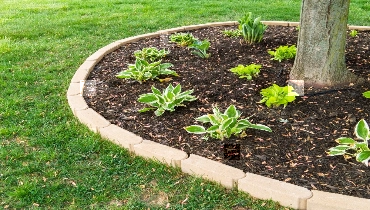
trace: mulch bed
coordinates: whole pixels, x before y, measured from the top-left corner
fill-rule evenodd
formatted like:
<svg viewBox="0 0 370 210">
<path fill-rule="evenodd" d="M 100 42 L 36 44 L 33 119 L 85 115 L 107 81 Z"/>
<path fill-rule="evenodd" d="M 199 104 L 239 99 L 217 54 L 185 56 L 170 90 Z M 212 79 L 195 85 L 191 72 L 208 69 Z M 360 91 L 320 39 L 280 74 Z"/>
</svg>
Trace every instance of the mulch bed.
<svg viewBox="0 0 370 210">
<path fill-rule="evenodd" d="M 370 168 L 352 158 L 347 160 L 340 156 L 331 157 L 326 154 L 326 150 L 338 144 L 333 140 L 343 136 L 354 137 L 353 131 L 356 124 L 361 118 L 370 123 L 370 100 L 363 97 L 362 92 L 370 89 L 370 84 L 354 85 L 345 90 L 335 91 L 324 91 L 317 94 L 300 97 L 286 107 L 270 108 L 258 103 L 261 99 L 260 90 L 273 84 L 286 85 L 290 69 L 293 65 L 293 60 L 280 62 L 272 60 L 266 50 L 273 50 L 282 45 L 296 44 L 298 32 L 295 27 L 269 26 L 262 42 L 251 46 L 246 45 L 241 38 L 226 38 L 221 31 L 237 27 L 213 27 L 189 31 L 200 40 L 209 39 L 211 43 L 210 59 L 204 59 L 192 54 L 190 50 L 168 42 L 167 36 L 142 40 L 128 44 L 107 55 L 95 66 L 88 79 L 96 81 L 94 94 L 84 96 L 89 106 L 95 110 L 111 122 L 146 139 L 220 162 L 248 172 L 287 182 L 310 189 L 336 193 L 370 199 Z M 251 122 L 270 126 L 272 133 L 247 128 L 245 137 L 233 137 L 222 142 L 216 139 L 203 140 L 201 135 L 193 135 L 186 132 L 183 127 L 196 124 L 195 118 L 212 112 L 212 105 L 217 105 L 223 111 L 233 103 L 242 113 L 242 118 L 250 117 Z M 172 81 L 165 83 L 157 81 L 147 81 L 142 84 L 132 80 L 117 79 L 115 75 L 136 61 L 132 53 L 145 47 L 169 48 L 170 52 L 162 61 L 172 63 L 179 77 L 172 77 Z M 139 95 L 151 92 L 152 84 L 161 91 L 170 84 L 181 84 L 183 90 L 193 89 L 198 100 L 186 104 L 186 107 L 178 107 L 175 112 L 165 112 L 161 117 L 156 117 L 153 112 L 138 113 L 145 105 L 137 101 Z M 346 61 L 348 69 L 366 78 L 370 77 L 370 32 L 359 32 L 358 37 L 347 37 Z M 262 65 L 260 75 L 251 81 L 240 79 L 228 70 L 240 64 L 247 65 L 252 63 Z M 225 158 L 224 149 L 225 144 L 240 144 L 240 160 L 232 160 Z"/>
</svg>

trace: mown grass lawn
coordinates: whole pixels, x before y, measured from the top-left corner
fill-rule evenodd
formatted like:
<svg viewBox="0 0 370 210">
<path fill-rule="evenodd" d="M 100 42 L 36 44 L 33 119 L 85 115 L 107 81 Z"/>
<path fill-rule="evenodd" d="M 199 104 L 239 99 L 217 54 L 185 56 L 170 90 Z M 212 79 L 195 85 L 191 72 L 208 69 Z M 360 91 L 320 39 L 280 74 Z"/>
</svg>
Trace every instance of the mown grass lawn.
<svg viewBox="0 0 370 210">
<path fill-rule="evenodd" d="M 66 101 L 66 91 L 74 73 L 87 57 L 100 48 L 114 41 L 131 36 L 184 25 L 197 24 L 209 22 L 237 20 L 244 14 L 250 11 L 266 20 L 299 21 L 300 0 L 262 0 L 230 1 L 204 0 L 196 1 L 160 0 L 156 1 L 142 0 L 79 1 L 75 0 L 2 0 L 0 6 L 0 207 L 5 209 L 38 208 L 57 209 L 61 208 L 76 209 L 94 208 L 99 209 L 159 209 L 169 207 L 173 209 L 229 209 L 240 207 L 255 209 L 285 209 L 274 202 L 256 200 L 241 192 L 227 190 L 213 183 L 182 174 L 178 169 L 174 169 L 158 163 L 131 156 L 127 151 L 99 137 L 77 121 L 72 114 Z M 356 25 L 370 25 L 370 2 L 366 0 L 352 0 L 351 4 L 349 24 Z"/>
</svg>

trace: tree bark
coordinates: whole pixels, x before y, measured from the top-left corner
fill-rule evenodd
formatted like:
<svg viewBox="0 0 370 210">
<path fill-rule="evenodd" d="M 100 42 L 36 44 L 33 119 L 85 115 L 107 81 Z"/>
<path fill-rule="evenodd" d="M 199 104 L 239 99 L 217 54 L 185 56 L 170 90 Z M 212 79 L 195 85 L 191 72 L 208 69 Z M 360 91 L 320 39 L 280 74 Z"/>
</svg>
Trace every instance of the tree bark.
<svg viewBox="0 0 370 210">
<path fill-rule="evenodd" d="M 347 24 L 350 0 L 302 0 L 301 14 L 299 34 L 297 48 L 297 52 L 294 65 L 290 75 L 290 80 L 304 80 L 305 87 L 316 87 L 314 88 L 341 86 L 356 82 L 358 78 L 354 74 L 347 70 L 345 62 L 345 51 L 347 28 Z"/>
</svg>

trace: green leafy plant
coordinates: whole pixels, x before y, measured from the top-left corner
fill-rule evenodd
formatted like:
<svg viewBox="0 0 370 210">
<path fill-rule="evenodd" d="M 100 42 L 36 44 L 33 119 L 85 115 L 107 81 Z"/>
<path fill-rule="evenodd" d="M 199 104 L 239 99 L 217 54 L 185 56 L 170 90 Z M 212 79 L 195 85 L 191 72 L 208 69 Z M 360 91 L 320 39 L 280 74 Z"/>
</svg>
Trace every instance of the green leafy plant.
<svg viewBox="0 0 370 210">
<path fill-rule="evenodd" d="M 140 59 L 144 60 L 148 62 L 155 62 L 160 60 L 164 57 L 169 54 L 169 51 L 164 50 L 166 49 L 158 50 L 157 48 L 153 47 L 148 47 L 150 48 L 143 48 L 142 50 L 138 50 L 134 52 L 134 56 L 138 59 Z"/>
<path fill-rule="evenodd" d="M 176 72 L 172 70 L 168 69 L 169 68 L 173 66 L 171 63 L 161 63 L 161 61 L 150 63 L 142 59 L 136 59 L 135 64 L 129 64 L 129 66 L 127 70 L 122 71 L 116 75 L 117 78 L 126 79 L 134 79 L 141 83 L 146 80 L 158 78 L 159 75 L 169 75 L 178 76 Z"/>
<path fill-rule="evenodd" d="M 358 33 L 358 31 L 356 30 L 351 30 L 349 34 L 351 37 L 356 37 Z"/>
<path fill-rule="evenodd" d="M 261 41 L 262 41 L 263 36 L 266 29 L 267 29 L 267 25 L 264 25 L 261 21 L 261 17 L 258 17 L 253 20 L 251 11 L 238 21 L 239 23 L 239 29 L 242 33 L 242 35 L 245 41 L 249 44 L 257 43 Z"/>
<path fill-rule="evenodd" d="M 247 78 L 249 80 L 253 79 L 251 78 L 257 76 L 259 76 L 258 75 L 260 71 L 261 65 L 251 64 L 247 66 L 239 65 L 237 67 L 230 69 L 230 71 L 238 75 L 240 79 L 241 78 Z"/>
<path fill-rule="evenodd" d="M 295 100 L 298 95 L 297 93 L 293 91 L 294 89 L 293 87 L 288 85 L 288 86 L 281 87 L 275 84 L 273 84 L 273 85 L 267 88 L 261 90 L 260 93 L 261 94 L 263 98 L 262 99 L 259 103 L 263 103 L 263 102 L 270 108 L 272 104 L 275 108 L 281 105 L 284 105 L 284 109 L 287 105 L 287 104 Z"/>
<path fill-rule="evenodd" d="M 205 127 L 198 125 L 192 125 L 184 128 L 187 132 L 197 134 L 206 134 L 205 139 L 209 137 L 217 139 L 224 140 L 225 138 L 229 138 L 233 135 L 241 134 L 245 129 L 250 128 L 262 130 L 266 131 L 271 132 L 270 128 L 264 125 L 258 124 L 253 124 L 248 121 L 248 119 L 239 119 L 241 112 L 237 110 L 234 105 L 230 105 L 222 114 L 216 105 L 213 108 L 213 114 L 209 114 L 198 117 L 196 120 L 202 123 L 210 123 L 212 126 L 207 129 Z"/>
<path fill-rule="evenodd" d="M 150 108 L 144 108 L 138 111 L 143 112 L 145 112 L 151 110 L 156 109 L 154 113 L 155 113 L 156 116 L 161 116 L 166 110 L 171 111 L 171 112 L 175 110 L 174 108 L 178 106 L 184 106 L 182 103 L 185 101 L 193 101 L 197 99 L 196 97 L 192 96 L 193 90 L 189 90 L 184 92 L 181 92 L 181 85 L 179 84 L 175 87 L 173 87 L 171 83 L 162 93 L 156 88 L 153 86 L 151 87 L 152 93 L 149 93 L 140 95 L 138 101 L 153 106 Z M 155 106 L 157 108 L 151 108 Z"/>
<path fill-rule="evenodd" d="M 270 59 L 272 60 L 278 60 L 280 63 L 283 59 L 284 60 L 295 58 L 296 54 L 296 50 L 297 50 L 295 45 L 291 45 L 290 47 L 288 46 L 280 46 L 275 50 L 277 51 L 268 51 L 268 53 L 274 57 Z"/>
<path fill-rule="evenodd" d="M 209 58 L 210 54 L 211 53 L 207 53 L 207 49 L 208 50 L 210 46 L 210 42 L 207 40 L 199 41 L 201 40 L 196 40 L 188 47 L 194 49 L 192 52 L 192 53 L 197 55 L 201 57 L 202 58 Z"/>
<path fill-rule="evenodd" d="M 242 36 L 242 34 L 241 30 L 237 29 L 233 30 L 225 30 L 221 33 L 225 34 L 223 35 L 227 37 L 233 37 L 231 38 L 236 37 Z"/>
<path fill-rule="evenodd" d="M 367 92 L 363 92 L 362 95 L 366 98 L 370 98 L 370 91 L 365 91 Z"/>
<path fill-rule="evenodd" d="M 329 156 L 344 155 L 345 158 L 352 157 L 356 157 L 356 161 L 364 163 L 367 167 L 369 165 L 370 155 L 369 142 L 370 136 L 369 127 L 367 123 L 364 119 L 362 119 L 356 124 L 355 129 L 355 134 L 358 139 L 362 140 L 363 141 L 359 142 L 351 138 L 346 137 L 342 137 L 335 140 L 339 145 L 335 147 L 330 148 L 328 152 L 327 152 Z"/>
<path fill-rule="evenodd" d="M 176 43 L 181 46 L 189 46 L 193 44 L 197 39 L 190 33 L 175 33 L 170 36 L 170 42 L 172 42 Z"/>
</svg>

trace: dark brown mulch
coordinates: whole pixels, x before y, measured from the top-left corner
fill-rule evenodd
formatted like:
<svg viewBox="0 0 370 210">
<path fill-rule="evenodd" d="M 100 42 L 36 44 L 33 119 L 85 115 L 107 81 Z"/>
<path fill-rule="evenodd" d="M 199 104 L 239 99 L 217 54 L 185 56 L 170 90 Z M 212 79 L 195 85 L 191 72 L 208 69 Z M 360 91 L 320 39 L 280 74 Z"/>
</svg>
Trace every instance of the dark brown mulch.
<svg viewBox="0 0 370 210">
<path fill-rule="evenodd" d="M 354 137 L 353 132 L 354 127 L 361 118 L 370 122 L 370 100 L 363 97 L 362 92 L 370 89 L 370 84 L 356 85 L 347 90 L 327 92 L 305 97 L 299 97 L 285 108 L 270 108 L 256 102 L 261 100 L 260 90 L 274 83 L 285 85 L 293 60 L 280 62 L 272 60 L 267 50 L 272 50 L 281 45 L 291 45 L 297 42 L 297 30 L 293 27 L 271 26 L 267 30 L 262 42 L 252 46 L 245 45 L 240 38 L 227 38 L 222 35 L 223 27 L 215 27 L 189 31 L 198 39 L 209 39 L 211 43 L 211 57 L 205 60 L 190 53 L 190 49 L 178 47 L 173 43 L 166 42 L 167 37 L 146 39 L 126 45 L 104 57 L 96 66 L 88 79 L 96 81 L 96 95 L 85 96 L 88 105 L 111 122 L 146 139 L 230 165 L 244 171 L 272 178 L 308 188 L 370 199 L 370 168 L 352 159 L 345 160 L 342 156 L 330 157 L 325 153 L 329 148 L 337 145 L 334 140 L 342 136 Z M 161 83 L 157 81 L 148 81 L 143 84 L 130 80 L 122 80 L 115 77 L 117 73 L 127 68 L 127 64 L 134 63 L 133 51 L 151 46 L 170 49 L 171 53 L 162 61 L 172 63 L 179 76 L 170 81 L 174 85 L 180 83 L 183 90 L 193 89 L 198 99 L 184 107 L 177 108 L 175 112 L 166 112 L 160 117 L 156 117 L 153 112 L 138 113 L 145 105 L 136 101 L 140 94 L 149 93 L 152 85 L 160 89 L 167 87 L 169 83 Z M 208 113 L 212 113 L 212 107 L 215 103 L 222 111 L 233 103 L 242 113 L 242 119 L 251 115 L 250 122 L 267 125 L 272 129 L 272 133 L 250 129 L 246 131 L 247 137 L 235 137 L 223 142 L 215 139 L 203 140 L 201 135 L 193 135 L 186 132 L 183 127 L 196 124 L 195 118 Z M 360 32 L 357 38 L 348 37 L 346 58 L 348 68 L 367 78 L 370 74 L 370 32 Z M 228 70 L 240 64 L 248 65 L 252 63 L 263 65 L 259 77 L 251 81 L 240 79 Z M 224 158 L 223 143 L 239 143 L 241 148 L 241 160 L 228 160 Z"/>
</svg>

